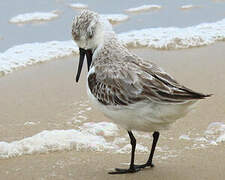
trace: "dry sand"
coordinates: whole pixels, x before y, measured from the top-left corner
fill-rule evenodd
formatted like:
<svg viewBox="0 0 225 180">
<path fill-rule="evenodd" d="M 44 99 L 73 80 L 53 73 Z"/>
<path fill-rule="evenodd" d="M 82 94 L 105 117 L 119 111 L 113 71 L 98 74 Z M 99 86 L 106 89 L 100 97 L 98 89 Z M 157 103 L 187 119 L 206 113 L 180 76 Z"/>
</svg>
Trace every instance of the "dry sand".
<svg viewBox="0 0 225 180">
<path fill-rule="evenodd" d="M 184 147 L 192 143 L 179 140 L 180 135 L 193 131 L 202 134 L 206 129 L 209 123 L 215 121 L 221 121 L 225 122 L 225 100 L 224 96 L 225 88 L 225 78 L 224 74 L 225 68 L 225 43 L 221 42 L 210 46 L 176 51 L 161 51 L 146 49 L 139 49 L 131 50 L 146 59 L 151 59 L 176 78 L 180 82 L 195 90 L 206 93 L 213 93 L 214 96 L 199 103 L 197 109 L 184 118 L 176 122 L 168 132 L 162 132 L 162 136 L 159 142 L 159 146 L 167 145 L 171 150 L 180 150 L 176 157 L 171 157 L 167 159 L 163 159 L 159 157 L 154 160 L 155 167 L 151 169 L 147 169 L 135 174 L 119 175 L 108 175 L 107 172 L 113 168 L 118 167 L 126 167 L 122 163 L 129 162 L 130 158 L 130 154 L 116 154 L 103 152 L 77 151 L 76 150 L 44 154 L 26 155 L 14 158 L 0 160 L 0 179 L 77 179 L 163 179 L 173 180 L 176 179 L 209 179 L 220 180 L 225 179 L 225 143 L 216 146 L 212 146 L 205 148 L 185 150 Z M 26 69 L 20 70 L 4 77 L 0 78 L 0 92 L 1 96 L 0 103 L 0 115 L 1 119 L 0 130 L 0 141 L 12 141 L 33 135 L 45 129 L 76 129 L 75 125 L 67 123 L 73 118 L 74 114 L 77 110 L 77 102 L 87 101 L 85 75 L 83 71 L 79 84 L 75 83 L 74 77 L 77 66 L 76 56 L 64 59 L 36 65 Z M 93 110 L 87 114 L 89 121 L 108 121 L 98 110 Z M 144 162 L 147 158 L 148 154 L 142 153 L 136 156 L 136 162 Z M 36 125 L 23 125 L 29 121 L 34 122 Z M 173 140 L 168 141 L 168 136 L 173 137 Z M 125 134 L 125 130 L 121 130 L 121 134 Z M 156 151 L 156 157 L 161 152 Z"/>
</svg>

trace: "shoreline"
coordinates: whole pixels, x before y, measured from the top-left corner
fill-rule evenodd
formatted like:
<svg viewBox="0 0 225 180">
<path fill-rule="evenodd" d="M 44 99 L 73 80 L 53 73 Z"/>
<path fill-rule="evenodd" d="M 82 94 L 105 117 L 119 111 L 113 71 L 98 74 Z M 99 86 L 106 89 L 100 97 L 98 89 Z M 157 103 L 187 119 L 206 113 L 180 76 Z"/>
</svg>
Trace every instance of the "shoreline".
<svg viewBox="0 0 225 180">
<path fill-rule="evenodd" d="M 144 179 L 148 178 L 161 179 L 223 179 L 225 176 L 223 172 L 225 165 L 223 162 L 225 156 L 223 151 L 225 144 L 221 143 L 216 146 L 208 146 L 207 148 L 195 149 L 184 149 L 185 146 L 191 147 L 194 142 L 190 141 L 179 140 L 180 135 L 189 133 L 194 135 L 198 134 L 203 135 L 209 124 L 214 121 L 225 122 L 224 113 L 224 109 L 225 101 L 223 97 L 225 89 L 223 82 L 225 82 L 224 72 L 225 42 L 220 42 L 206 47 L 179 50 L 165 51 L 161 51 L 149 49 L 132 49 L 132 51 L 145 59 L 150 59 L 173 76 L 180 82 L 186 86 L 198 91 L 205 93 L 214 93 L 213 97 L 201 101 L 194 112 L 189 114 L 184 118 L 177 121 L 169 131 L 162 132 L 162 135 L 159 141 L 159 146 L 164 149 L 169 148 L 168 152 L 163 153 L 156 150 L 156 158 L 154 162 L 156 166 L 152 169 L 147 169 L 136 174 L 124 175 L 120 176 L 121 179 Z M 0 78 L 0 92 L 2 95 L 0 103 L 1 115 L 0 133 L 1 141 L 5 141 L 9 142 L 29 137 L 44 130 L 63 129 L 77 129 L 83 122 L 78 123 L 73 121 L 82 109 L 78 108 L 81 103 L 89 104 L 86 93 L 86 70 L 82 72 L 79 84 L 75 83 L 75 75 L 77 68 L 77 56 L 74 56 L 29 67 Z M 2 179 L 13 179 L 17 178 L 22 179 L 74 179 L 74 177 L 81 179 L 112 179 L 116 177 L 106 174 L 111 168 L 127 166 L 119 163 L 129 162 L 130 158 L 130 153 L 118 154 L 106 152 L 94 152 L 87 150 L 78 151 L 74 150 L 68 151 L 51 152 L 44 154 L 23 155 L 18 157 L 7 159 L 0 159 L 0 173 Z M 98 122 L 104 121 L 111 122 L 97 110 L 94 109 L 83 114 L 87 118 L 84 122 Z M 142 162 L 146 160 L 148 153 L 141 153 L 137 155 L 136 162 Z M 150 147 L 151 139 L 136 138 L 138 142 Z M 169 151 L 174 152 L 175 157 L 169 157 L 166 159 L 162 159 Z M 126 134 L 122 128 L 120 131 L 121 138 Z M 169 137 L 174 138 L 169 141 Z M 34 122 L 30 124 L 25 122 Z"/>
</svg>

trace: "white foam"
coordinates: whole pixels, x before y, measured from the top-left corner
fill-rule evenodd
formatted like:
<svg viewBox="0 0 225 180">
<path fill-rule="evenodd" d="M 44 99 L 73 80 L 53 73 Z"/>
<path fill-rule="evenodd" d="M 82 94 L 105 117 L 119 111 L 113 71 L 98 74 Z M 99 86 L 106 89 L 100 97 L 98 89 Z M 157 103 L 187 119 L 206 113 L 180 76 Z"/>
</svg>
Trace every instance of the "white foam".
<svg viewBox="0 0 225 180">
<path fill-rule="evenodd" d="M 84 131 L 86 131 L 93 134 L 103 136 L 115 136 L 117 135 L 119 130 L 117 126 L 113 123 L 109 122 L 101 122 L 97 123 L 93 122 L 87 122 L 89 123 L 84 123 L 82 127 L 80 128 Z"/>
<path fill-rule="evenodd" d="M 209 124 L 207 130 L 205 132 L 206 135 L 217 135 L 222 133 L 225 132 L 225 124 L 221 122 L 213 122 Z"/>
<path fill-rule="evenodd" d="M 183 10 L 187 10 L 197 7 L 191 4 L 189 4 L 187 5 L 182 5 L 181 8 Z"/>
<path fill-rule="evenodd" d="M 142 153 L 149 152 L 148 148 L 147 147 L 140 144 L 137 144 L 136 147 L 135 152 L 136 152 Z M 131 146 L 132 145 L 128 144 L 126 145 L 122 148 L 117 150 L 116 152 L 119 153 L 130 153 L 131 151 Z"/>
<path fill-rule="evenodd" d="M 90 123 L 85 123 L 76 130 L 72 129 L 66 130 L 45 130 L 31 137 L 27 137 L 23 139 L 11 142 L 0 142 L 0 158 L 7 158 L 24 155 L 26 154 L 43 153 L 58 151 L 71 150 L 75 149 L 76 150 L 83 150 L 106 151 L 116 151 L 120 149 L 120 144 L 128 143 L 127 142 L 126 138 L 119 137 L 119 131 L 118 127 L 114 124 L 110 122 L 97 122 L 99 123 L 92 122 L 88 122 Z M 105 138 L 113 136 L 115 138 L 108 142 Z M 34 123 L 27 122 L 26 125 L 33 125 Z"/>
<path fill-rule="evenodd" d="M 217 142 L 213 144 L 215 144 L 218 143 L 223 142 L 225 141 L 225 124 L 222 122 L 214 122 L 210 124 L 209 125 L 206 131 L 205 130 L 205 134 L 209 139 L 210 137 L 211 142 L 213 141 Z"/>
<path fill-rule="evenodd" d="M 207 144 L 208 141 L 209 140 L 204 137 L 198 137 L 193 139 L 195 140 L 193 141 L 198 142 L 206 142 Z"/>
<path fill-rule="evenodd" d="M 156 5 L 152 4 L 150 5 L 143 5 L 138 7 L 126 9 L 125 11 L 129 13 L 135 13 L 139 12 L 146 11 L 154 10 L 162 8 L 160 5 Z"/>
<path fill-rule="evenodd" d="M 223 142 L 225 142 L 225 133 L 221 135 L 216 139 L 217 144 L 218 143 Z"/>
<path fill-rule="evenodd" d="M 181 140 L 190 140 L 191 139 L 188 135 L 184 134 L 185 135 L 182 135 L 178 138 Z"/>
<path fill-rule="evenodd" d="M 49 12 L 37 12 L 21 14 L 11 18 L 9 21 L 11 23 L 21 24 L 25 23 L 34 22 L 38 22 L 49 21 L 54 19 L 58 17 L 59 17 L 59 12 L 57 11 L 53 11 Z"/>
<path fill-rule="evenodd" d="M 104 151 L 112 153 L 112 152 L 119 153 L 130 153 L 131 149 L 131 145 L 129 143 L 129 139 L 121 136 L 118 128 L 115 124 L 108 122 L 88 122 L 90 123 L 85 123 L 77 130 L 72 129 L 68 130 L 46 130 L 39 133 L 33 136 L 24 138 L 20 140 L 9 142 L 0 142 L 0 158 L 9 158 L 26 154 L 43 153 L 58 151 L 73 150 Z M 216 122 L 209 124 L 209 125 L 202 137 L 199 133 L 196 138 L 192 132 L 193 137 L 189 137 L 188 135 L 182 135 L 178 138 L 188 140 L 189 143 L 192 142 L 192 146 L 186 146 L 183 148 L 187 150 L 207 148 L 211 145 L 216 145 L 225 141 L 225 124 L 222 122 Z M 164 153 L 172 157 L 177 156 L 178 151 L 174 151 L 170 149 L 166 146 L 162 147 L 157 147 L 156 150 L 161 153 Z M 137 143 L 136 151 L 140 153 L 144 153 L 149 152 L 149 149 L 145 146 Z M 29 122 L 24 124 L 32 125 L 35 123 Z M 160 158 L 164 160 L 164 156 Z"/>
<path fill-rule="evenodd" d="M 112 24 L 114 24 L 122 22 L 128 20 L 129 18 L 127 15 L 123 14 L 102 14 L 102 16 L 106 18 L 107 20 L 108 18 L 108 21 Z"/>
<path fill-rule="evenodd" d="M 38 124 L 36 122 L 28 121 L 24 123 L 24 126 L 30 126 Z M 40 123 L 39 121 L 38 123 Z"/>
<path fill-rule="evenodd" d="M 80 3 L 73 3 L 68 5 L 71 6 L 69 7 L 76 9 L 87 9 L 88 7 L 88 5 Z"/>
<path fill-rule="evenodd" d="M 217 145 L 220 143 L 225 142 L 225 124 L 222 122 L 214 122 L 209 124 L 203 135 L 202 135 L 198 133 L 194 135 L 195 134 L 191 132 L 190 135 L 191 133 L 193 137 L 189 137 L 188 135 L 182 135 L 178 138 L 181 140 L 187 140 L 190 142 L 192 142 L 192 144 L 190 147 L 186 146 L 185 145 L 185 149 L 197 149 L 206 148 L 212 145 Z"/>
<path fill-rule="evenodd" d="M 0 159 L 9 158 L 28 154 L 43 153 L 58 151 L 72 150 L 83 151 L 85 150 L 90 151 L 104 151 L 112 153 L 130 153 L 131 149 L 130 140 L 128 140 L 128 136 L 124 137 L 121 137 L 118 127 L 114 124 L 110 122 L 88 122 L 90 123 L 85 123 L 76 130 L 75 129 L 63 130 L 45 130 L 35 135 L 20 140 L 9 142 L 0 141 Z M 136 148 L 136 152 L 142 153 L 149 152 L 149 150 L 145 145 L 137 144 Z M 34 123 L 28 123 L 29 125 Z"/>
<path fill-rule="evenodd" d="M 119 40 L 127 47 L 147 47 L 159 49 L 182 49 L 186 48 L 197 47 L 207 45 L 220 41 L 225 40 L 225 19 L 221 19 L 223 20 L 212 23 L 205 23 L 195 26 L 188 27 L 184 28 L 171 27 L 165 28 L 153 28 L 138 30 L 122 33 L 118 35 Z M 73 53 L 78 54 L 78 48 L 74 42 L 71 40 L 69 41 L 54 41 L 42 43 L 34 43 L 18 45 L 11 48 L 0 54 L 0 76 L 8 73 L 21 67 L 24 67 L 33 64 L 72 55 Z"/>
<path fill-rule="evenodd" d="M 127 144 L 128 142 L 127 138 L 123 137 L 116 137 L 112 143 L 112 144 L 116 145 L 123 144 Z"/>
<path fill-rule="evenodd" d="M 52 42 L 40 43 L 36 43 L 24 44 L 12 47 L 3 53 L 0 53 L 0 76 L 8 73 L 13 71 L 13 70 L 33 64 L 41 62 L 48 61 L 52 59 L 60 58 L 71 55 L 73 53 L 78 53 L 78 49 L 74 42 L 72 41 L 50 41 Z"/>
<path fill-rule="evenodd" d="M 8 158 L 22 155 L 27 154 L 42 153 L 58 151 L 67 150 L 78 149 L 76 150 L 83 149 L 88 149 L 92 150 L 101 151 L 107 149 L 112 149 L 113 147 L 108 143 L 106 141 L 103 136 L 98 136 L 91 134 L 87 132 L 82 132 L 77 130 L 73 130 L 71 129 L 69 130 L 54 130 L 48 131 L 46 130 L 39 133 L 31 137 L 28 137 L 21 140 L 10 142 L 11 143 L 5 142 L 0 142 L 0 158 Z"/>
<path fill-rule="evenodd" d="M 119 38 L 125 46 L 134 47 L 147 47 L 159 49 L 181 49 L 186 48 L 197 47 L 211 44 L 217 41 L 225 40 L 225 19 L 223 19 L 214 23 L 205 23 L 195 26 L 188 27 L 184 28 L 171 27 L 165 28 L 153 28 L 138 30 L 133 31 L 119 34 Z"/>
</svg>

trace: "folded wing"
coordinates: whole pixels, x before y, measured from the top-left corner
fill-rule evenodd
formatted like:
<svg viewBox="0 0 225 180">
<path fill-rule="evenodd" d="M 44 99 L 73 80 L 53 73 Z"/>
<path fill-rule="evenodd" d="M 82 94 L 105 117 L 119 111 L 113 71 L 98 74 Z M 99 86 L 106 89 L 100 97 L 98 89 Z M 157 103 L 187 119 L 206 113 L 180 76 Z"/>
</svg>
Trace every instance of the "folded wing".
<svg viewBox="0 0 225 180">
<path fill-rule="evenodd" d="M 168 74 L 151 62 L 147 62 L 140 59 L 134 61 L 133 57 L 128 57 L 124 60 L 115 64 L 114 63 L 110 63 L 102 65 L 95 65 L 95 71 L 88 76 L 88 84 L 90 89 L 92 93 L 98 100 L 100 102 L 105 105 L 122 105 L 124 106 L 142 101 L 152 101 L 158 103 L 164 104 L 173 103 L 183 103 L 194 100 L 202 99 L 211 95 L 205 95 L 201 93 L 196 92 L 185 87 L 181 85 Z"/>
</svg>

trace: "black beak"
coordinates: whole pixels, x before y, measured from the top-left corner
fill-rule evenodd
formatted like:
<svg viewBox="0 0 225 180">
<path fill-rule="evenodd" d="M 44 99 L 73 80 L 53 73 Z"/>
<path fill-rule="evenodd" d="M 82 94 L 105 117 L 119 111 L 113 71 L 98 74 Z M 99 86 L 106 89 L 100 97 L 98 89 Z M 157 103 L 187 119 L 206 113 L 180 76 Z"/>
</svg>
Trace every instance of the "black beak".
<svg viewBox="0 0 225 180">
<path fill-rule="evenodd" d="M 79 80 L 79 79 L 81 72 L 83 64 L 83 62 L 86 54 L 87 63 L 88 71 L 89 71 L 92 60 L 92 54 L 93 56 L 92 51 L 91 49 L 86 50 L 82 48 L 79 48 L 80 56 L 79 62 L 78 69 L 76 77 L 76 82 L 80 81 Z"/>
</svg>

